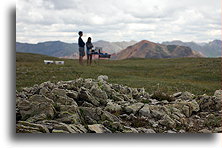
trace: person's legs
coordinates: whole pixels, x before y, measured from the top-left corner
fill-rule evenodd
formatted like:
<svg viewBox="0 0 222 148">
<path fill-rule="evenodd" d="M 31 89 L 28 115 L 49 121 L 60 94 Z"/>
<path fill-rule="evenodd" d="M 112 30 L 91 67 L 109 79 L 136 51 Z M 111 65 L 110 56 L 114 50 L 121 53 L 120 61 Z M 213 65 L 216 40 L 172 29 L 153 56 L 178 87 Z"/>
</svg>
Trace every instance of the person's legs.
<svg viewBox="0 0 222 148">
<path fill-rule="evenodd" d="M 85 48 L 81 47 L 79 49 L 79 64 L 83 65 L 83 58 L 85 54 L 84 49 Z"/>
<path fill-rule="evenodd" d="M 90 54 L 90 66 L 92 63 L 92 54 Z"/>
<path fill-rule="evenodd" d="M 89 62 L 90 55 L 87 54 L 87 64 L 88 66 Z"/>
<path fill-rule="evenodd" d="M 81 64 L 81 56 L 79 56 L 79 64 Z"/>
<path fill-rule="evenodd" d="M 81 56 L 79 56 L 79 64 L 82 65 L 83 65 L 83 57 Z"/>
</svg>

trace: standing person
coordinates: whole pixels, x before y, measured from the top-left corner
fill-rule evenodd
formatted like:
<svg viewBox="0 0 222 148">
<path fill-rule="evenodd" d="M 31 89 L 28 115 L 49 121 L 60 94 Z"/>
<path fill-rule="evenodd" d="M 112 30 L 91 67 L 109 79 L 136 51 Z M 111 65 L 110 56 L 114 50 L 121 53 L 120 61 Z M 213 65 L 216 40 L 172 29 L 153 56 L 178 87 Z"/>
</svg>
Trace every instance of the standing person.
<svg viewBox="0 0 222 148">
<path fill-rule="evenodd" d="M 92 51 L 93 45 L 91 41 L 91 37 L 88 37 L 88 39 L 86 43 L 87 53 L 87 64 L 91 63 L 90 64 L 91 66 L 92 60 Z"/>
<path fill-rule="evenodd" d="M 79 48 L 79 62 L 82 66 L 83 64 L 83 58 L 85 55 L 85 48 L 84 50 L 85 43 L 82 39 L 81 37 L 83 36 L 83 32 L 81 31 L 80 30 L 78 34 L 79 34 L 78 42 Z"/>
</svg>

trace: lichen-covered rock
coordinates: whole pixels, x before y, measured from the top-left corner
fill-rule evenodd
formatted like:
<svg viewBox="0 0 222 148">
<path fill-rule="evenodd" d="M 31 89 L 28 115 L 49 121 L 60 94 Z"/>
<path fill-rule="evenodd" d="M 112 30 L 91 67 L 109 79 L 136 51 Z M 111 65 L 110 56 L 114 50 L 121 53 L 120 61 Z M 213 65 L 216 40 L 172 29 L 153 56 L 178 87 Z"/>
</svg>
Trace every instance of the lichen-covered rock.
<svg viewBox="0 0 222 148">
<path fill-rule="evenodd" d="M 47 97 L 40 95 L 34 95 L 27 99 L 22 99 L 19 101 L 17 106 L 21 114 L 23 120 L 28 118 L 31 117 L 42 114 L 45 114 L 47 118 L 53 118 L 54 116 L 55 110 L 54 105 L 53 107 L 54 101 L 52 100 L 47 98 Z"/>
<path fill-rule="evenodd" d="M 198 112 L 200 109 L 199 104 L 195 101 L 197 100 L 187 101 L 186 101 L 178 99 L 178 101 L 177 99 L 174 105 L 176 108 L 182 111 L 182 113 L 186 115 L 186 117 L 190 117 L 191 116 L 193 112 Z"/>
<path fill-rule="evenodd" d="M 112 133 L 112 132 L 101 124 L 95 124 L 91 125 L 88 125 L 88 127 L 91 132 L 100 133 Z"/>
<path fill-rule="evenodd" d="M 200 109 L 199 104 L 194 100 L 193 99 L 190 103 L 189 101 L 190 105 L 191 112 L 198 112 Z"/>
<path fill-rule="evenodd" d="M 92 124 L 99 123 L 99 122 L 107 120 L 112 122 L 117 121 L 115 122 L 120 122 L 120 119 L 114 115 L 106 111 L 104 111 L 100 108 L 99 107 L 95 108 L 85 107 L 81 107 L 80 110 L 81 114 L 83 117 L 85 122 L 89 124 Z"/>
<path fill-rule="evenodd" d="M 136 114 L 144 105 L 143 103 L 137 103 L 127 106 L 124 108 L 125 112 L 129 114 L 132 113 Z"/>
<path fill-rule="evenodd" d="M 85 88 L 89 89 L 93 86 L 98 84 L 92 81 L 94 80 L 90 79 L 85 79 L 83 86 Z"/>
<path fill-rule="evenodd" d="M 121 106 L 113 102 L 108 102 L 106 107 L 105 108 L 106 111 L 113 113 L 115 112 L 116 113 L 120 113 L 122 110 Z"/>
<path fill-rule="evenodd" d="M 199 96 L 197 99 L 198 104 L 199 104 L 201 112 L 202 111 L 220 111 L 221 109 L 221 101 L 215 97 L 204 95 L 203 96 Z"/>
<path fill-rule="evenodd" d="M 183 91 L 179 97 L 181 100 L 191 100 L 195 97 L 194 96 L 192 93 L 185 91 L 184 93 Z"/>
<path fill-rule="evenodd" d="M 82 87 L 81 87 L 78 97 L 78 101 L 85 101 L 90 103 L 96 106 L 99 106 L 100 104 L 99 100 L 98 100 L 93 96 L 90 94 L 88 90 Z"/>
<path fill-rule="evenodd" d="M 100 81 L 107 81 L 108 80 L 108 76 L 106 75 L 100 75 L 100 77 L 99 75 L 97 79 Z"/>
<path fill-rule="evenodd" d="M 176 92 L 178 93 L 174 93 L 173 96 L 174 97 L 178 97 L 182 95 L 182 92 Z"/>
<path fill-rule="evenodd" d="M 64 134 L 70 133 L 70 132 L 63 130 L 54 129 L 53 128 L 52 133 L 66 133 Z"/>
<path fill-rule="evenodd" d="M 86 133 L 89 131 L 81 124 L 69 124 L 70 127 L 75 131 L 77 132 L 75 133 Z"/>
<path fill-rule="evenodd" d="M 78 96 L 78 92 L 77 91 L 67 90 L 66 95 L 71 98 L 75 100 L 77 100 Z"/>
<path fill-rule="evenodd" d="M 189 113 L 191 113 L 190 110 L 189 106 L 185 105 L 183 105 L 181 109 L 182 113 L 187 117 L 190 117 L 191 114 Z"/>
<path fill-rule="evenodd" d="M 211 130 L 205 129 L 203 129 L 197 132 L 204 133 L 208 133 L 208 134 L 213 132 L 209 131 Z"/>
<path fill-rule="evenodd" d="M 215 98 L 215 110 L 221 110 L 222 94 L 222 90 L 216 90 L 214 94 Z"/>
<path fill-rule="evenodd" d="M 55 95 L 65 97 L 66 95 L 66 91 L 63 89 L 62 89 L 57 88 L 53 89 L 51 93 Z"/>
<path fill-rule="evenodd" d="M 56 119 L 57 121 L 62 122 L 68 124 L 77 124 L 81 122 L 80 118 L 78 113 L 73 113 L 66 111 L 59 113 L 57 117 L 59 119 Z"/>
<path fill-rule="evenodd" d="M 214 94 L 215 97 L 220 100 L 222 99 L 222 90 L 216 90 Z"/>
<path fill-rule="evenodd" d="M 132 127 L 124 126 L 123 134 L 124 133 L 139 133 L 136 129 Z"/>
<path fill-rule="evenodd" d="M 151 134 L 156 133 L 153 129 L 149 129 L 140 127 L 141 128 L 136 128 L 136 130 L 140 133 L 147 133 Z"/>
<path fill-rule="evenodd" d="M 106 105 L 107 103 L 108 96 L 107 95 L 105 91 L 101 90 L 102 89 L 96 86 L 92 86 L 92 88 L 90 90 L 91 94 L 98 100 L 101 105 Z"/>
<path fill-rule="evenodd" d="M 159 122 L 160 124 L 172 129 L 176 127 L 176 125 L 175 121 L 168 116 L 169 115 L 164 115 L 162 120 L 159 120 Z"/>
<path fill-rule="evenodd" d="M 39 124 L 36 124 L 24 121 L 18 121 L 17 125 L 16 126 L 16 133 L 49 133 L 49 131 L 47 127 L 43 125 Z"/>
<path fill-rule="evenodd" d="M 213 132 L 216 133 L 222 133 L 222 127 L 219 127 L 215 128 Z"/>
<path fill-rule="evenodd" d="M 155 120 L 159 120 L 166 114 L 163 110 L 161 106 L 150 105 L 149 107 L 150 109 L 151 117 L 155 119 Z"/>
<path fill-rule="evenodd" d="M 175 98 L 163 92 L 159 91 L 155 91 L 151 96 L 152 99 L 157 99 L 155 100 L 161 101 L 166 100 L 170 102 L 173 101 L 175 101 Z"/>
<path fill-rule="evenodd" d="M 55 124 L 53 128 L 53 130 L 61 130 L 65 131 L 69 133 L 77 133 L 75 130 L 68 125 L 64 123 L 58 123 L 60 124 Z"/>
<path fill-rule="evenodd" d="M 102 90 L 106 92 L 107 96 L 109 96 L 109 97 L 113 94 L 111 93 L 115 93 L 115 90 L 110 87 L 112 86 L 106 83 L 103 83 L 103 85 L 101 87 Z"/>
<path fill-rule="evenodd" d="M 150 111 L 150 107 L 149 106 L 151 105 L 146 104 L 139 110 L 139 114 L 142 116 L 149 117 L 151 117 Z"/>
<path fill-rule="evenodd" d="M 40 89 L 39 92 L 40 95 L 45 95 L 46 96 L 49 92 L 50 94 L 50 90 L 44 87 Z"/>
</svg>

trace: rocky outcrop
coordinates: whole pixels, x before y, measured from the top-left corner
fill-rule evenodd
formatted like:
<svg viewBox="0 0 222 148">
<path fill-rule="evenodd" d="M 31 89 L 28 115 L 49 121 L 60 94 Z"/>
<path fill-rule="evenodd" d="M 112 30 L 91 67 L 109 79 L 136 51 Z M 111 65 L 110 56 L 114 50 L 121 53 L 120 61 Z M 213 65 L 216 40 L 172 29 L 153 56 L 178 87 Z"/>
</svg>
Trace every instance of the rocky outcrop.
<svg viewBox="0 0 222 148">
<path fill-rule="evenodd" d="M 147 93 L 143 88 L 130 88 L 130 87 L 117 84 L 112 84 L 108 83 L 108 76 L 99 76 L 97 80 L 91 79 L 84 79 L 80 78 L 75 80 L 67 81 L 60 81 L 57 83 L 45 82 L 39 85 L 35 85 L 29 88 L 24 88 L 21 92 L 16 91 L 16 132 L 19 133 L 184 133 L 188 132 L 211 133 L 221 133 L 221 108 L 222 90 L 216 90 L 214 96 L 209 96 L 205 95 L 197 96 L 188 92 L 180 92 L 170 95 L 160 92 L 155 92 L 152 94 Z"/>
</svg>

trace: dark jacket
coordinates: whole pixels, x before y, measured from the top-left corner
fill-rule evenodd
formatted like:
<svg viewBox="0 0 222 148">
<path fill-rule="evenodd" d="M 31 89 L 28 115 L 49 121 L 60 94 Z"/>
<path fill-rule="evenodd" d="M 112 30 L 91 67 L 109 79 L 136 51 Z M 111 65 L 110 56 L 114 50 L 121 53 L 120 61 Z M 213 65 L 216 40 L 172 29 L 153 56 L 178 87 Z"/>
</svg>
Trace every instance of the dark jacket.
<svg viewBox="0 0 222 148">
<path fill-rule="evenodd" d="M 88 50 L 89 49 L 93 48 L 93 44 L 90 42 L 86 42 L 86 46 Z"/>
<path fill-rule="evenodd" d="M 78 42 L 79 47 L 84 47 L 85 45 L 85 44 L 81 37 L 79 37 Z"/>
</svg>

